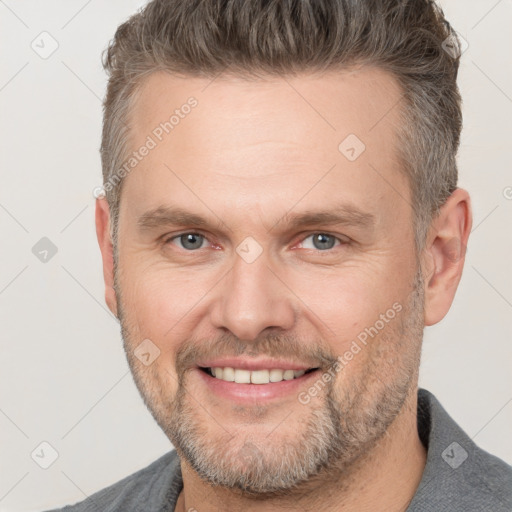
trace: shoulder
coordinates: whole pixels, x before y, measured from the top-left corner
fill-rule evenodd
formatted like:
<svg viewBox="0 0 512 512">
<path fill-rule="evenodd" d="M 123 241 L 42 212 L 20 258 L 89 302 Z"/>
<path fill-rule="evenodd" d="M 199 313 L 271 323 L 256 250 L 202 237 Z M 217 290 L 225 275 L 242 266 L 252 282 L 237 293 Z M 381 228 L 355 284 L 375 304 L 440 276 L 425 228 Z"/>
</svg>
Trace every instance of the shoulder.
<svg viewBox="0 0 512 512">
<path fill-rule="evenodd" d="M 421 388 L 418 393 L 418 427 L 420 436 L 428 448 L 426 468 L 416 494 L 407 512 L 428 512 L 448 509 L 453 512 L 512 512 L 512 467 L 504 461 L 479 447 L 449 415 L 433 394 Z"/>
<path fill-rule="evenodd" d="M 466 484 L 467 490 L 469 494 L 474 496 L 474 503 L 479 503 L 480 498 L 482 501 L 480 510 L 487 510 L 508 512 L 512 511 L 512 467 L 501 459 L 475 445 L 472 455 L 474 459 Z M 484 498 L 494 505 L 491 507 L 485 508 Z M 478 492 L 478 496 L 474 495 Z"/>
<path fill-rule="evenodd" d="M 80 502 L 47 512 L 110 512 L 130 510 L 134 512 L 160 508 L 158 505 L 163 505 L 176 499 L 181 489 L 181 472 L 178 457 L 176 451 L 172 450 L 150 464 L 146 467 L 97 492 Z"/>
</svg>

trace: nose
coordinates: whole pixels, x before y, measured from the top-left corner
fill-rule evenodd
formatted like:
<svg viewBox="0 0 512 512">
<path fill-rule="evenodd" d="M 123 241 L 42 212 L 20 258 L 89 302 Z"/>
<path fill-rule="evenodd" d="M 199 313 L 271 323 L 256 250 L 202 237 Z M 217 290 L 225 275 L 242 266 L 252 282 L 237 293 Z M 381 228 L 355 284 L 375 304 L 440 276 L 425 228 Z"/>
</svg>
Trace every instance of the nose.
<svg viewBox="0 0 512 512">
<path fill-rule="evenodd" d="M 241 340 L 250 341 L 257 339 L 265 329 L 291 329 L 295 321 L 295 311 L 293 307 L 293 295 L 289 289 L 278 276 L 278 271 L 270 268 L 264 252 L 255 262 L 248 263 L 237 255 L 232 269 L 219 284 L 217 301 L 212 309 L 211 320 L 215 327 L 227 329 Z"/>
</svg>

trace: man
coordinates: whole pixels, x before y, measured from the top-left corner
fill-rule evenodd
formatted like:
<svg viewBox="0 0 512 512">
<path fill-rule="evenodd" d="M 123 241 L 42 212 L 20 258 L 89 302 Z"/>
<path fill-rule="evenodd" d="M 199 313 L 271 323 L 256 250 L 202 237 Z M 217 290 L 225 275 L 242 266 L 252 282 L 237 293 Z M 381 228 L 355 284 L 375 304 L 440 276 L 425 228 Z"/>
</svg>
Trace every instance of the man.
<svg viewBox="0 0 512 512">
<path fill-rule="evenodd" d="M 457 85 L 458 41 L 440 9 L 430 1 L 268 0 L 154 0 L 119 28 L 103 62 L 110 75 L 105 105 L 102 156 L 105 197 L 97 199 L 96 228 L 103 261 L 107 305 L 120 321 L 128 362 L 146 405 L 175 448 L 153 464 L 64 511 L 276 511 L 512 511 L 512 467 L 476 446 L 428 391 L 417 388 L 423 329 L 442 320 L 451 306 L 461 276 L 472 220 L 469 194 L 457 186 L 456 158 L 462 119 Z"/>
</svg>

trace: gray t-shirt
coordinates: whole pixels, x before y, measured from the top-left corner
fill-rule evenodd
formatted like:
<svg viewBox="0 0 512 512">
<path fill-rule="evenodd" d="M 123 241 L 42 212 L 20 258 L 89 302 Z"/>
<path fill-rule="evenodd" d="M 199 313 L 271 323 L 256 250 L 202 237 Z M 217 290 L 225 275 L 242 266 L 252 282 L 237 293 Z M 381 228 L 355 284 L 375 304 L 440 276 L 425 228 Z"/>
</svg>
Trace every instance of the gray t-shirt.
<svg viewBox="0 0 512 512">
<path fill-rule="evenodd" d="M 500 459 L 479 448 L 447 413 L 432 393 L 420 388 L 418 392 L 418 431 L 421 440 L 428 450 L 426 466 L 418 488 L 406 512 L 512 512 L 512 467 Z M 179 494 L 183 486 L 179 461 L 176 451 L 172 450 L 145 468 L 94 494 L 80 503 L 50 512 L 173 512 Z"/>
</svg>

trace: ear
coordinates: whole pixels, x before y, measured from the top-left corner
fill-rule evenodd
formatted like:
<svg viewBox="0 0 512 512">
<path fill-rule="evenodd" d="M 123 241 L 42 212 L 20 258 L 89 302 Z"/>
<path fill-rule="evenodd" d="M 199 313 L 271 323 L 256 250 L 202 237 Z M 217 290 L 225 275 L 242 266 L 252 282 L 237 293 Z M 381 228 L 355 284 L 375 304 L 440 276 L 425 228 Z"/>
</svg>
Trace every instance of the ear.
<svg viewBox="0 0 512 512">
<path fill-rule="evenodd" d="M 117 302 L 114 288 L 113 247 L 110 235 L 110 214 L 108 202 L 105 198 L 98 198 L 96 201 L 95 220 L 97 237 L 102 257 L 104 282 L 105 282 L 105 301 L 111 312 L 117 317 Z"/>
<path fill-rule="evenodd" d="M 424 317 L 426 326 L 433 325 L 441 321 L 450 309 L 459 283 L 462 275 L 467 244 L 472 225 L 472 214 L 469 194 L 466 190 L 457 188 L 442 207 L 439 214 L 434 220 L 429 230 L 427 241 L 422 257 L 425 282 L 425 308 Z"/>
</svg>

